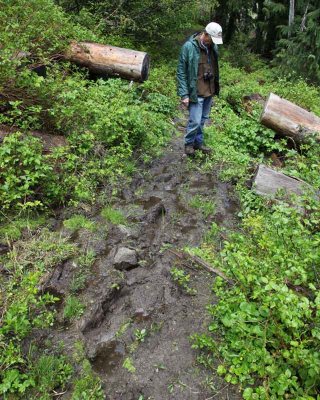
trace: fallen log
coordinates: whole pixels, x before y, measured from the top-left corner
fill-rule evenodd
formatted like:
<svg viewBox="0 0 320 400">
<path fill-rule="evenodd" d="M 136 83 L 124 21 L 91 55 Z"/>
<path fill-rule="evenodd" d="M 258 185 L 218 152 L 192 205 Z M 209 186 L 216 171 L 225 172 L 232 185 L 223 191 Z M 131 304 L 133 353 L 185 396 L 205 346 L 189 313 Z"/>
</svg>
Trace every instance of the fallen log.
<svg viewBox="0 0 320 400">
<path fill-rule="evenodd" d="M 104 76 L 119 76 L 129 80 L 140 81 L 144 81 L 148 79 L 150 63 L 148 54 L 144 52 L 121 48 L 113 46 L 87 42 L 72 42 L 65 55 L 66 59 L 79 65 L 87 68 L 92 72 Z"/>
<path fill-rule="evenodd" d="M 67 142 L 65 137 L 61 135 L 54 135 L 45 133 L 38 131 L 31 131 L 30 133 L 31 135 L 40 139 L 43 145 L 43 152 L 45 153 L 49 153 L 51 152 L 53 148 L 57 147 L 66 146 Z M 8 127 L 4 126 L 0 126 L 0 145 L 6 136 L 7 136 L 18 131 L 20 130 L 17 128 Z"/>
<path fill-rule="evenodd" d="M 280 172 L 274 170 L 262 164 L 258 166 L 253 182 L 252 187 L 255 193 L 264 196 L 275 197 L 278 191 L 281 190 L 288 194 L 295 194 L 300 195 L 306 190 L 312 190 L 312 187 L 304 181 L 294 177 L 291 177 Z"/>
<path fill-rule="evenodd" d="M 274 130 L 282 136 L 289 137 L 298 143 L 302 143 L 308 140 L 309 136 L 314 136 L 320 142 L 320 118 L 314 114 L 272 93 L 270 93 L 260 118 L 260 122 L 264 125 Z"/>
</svg>

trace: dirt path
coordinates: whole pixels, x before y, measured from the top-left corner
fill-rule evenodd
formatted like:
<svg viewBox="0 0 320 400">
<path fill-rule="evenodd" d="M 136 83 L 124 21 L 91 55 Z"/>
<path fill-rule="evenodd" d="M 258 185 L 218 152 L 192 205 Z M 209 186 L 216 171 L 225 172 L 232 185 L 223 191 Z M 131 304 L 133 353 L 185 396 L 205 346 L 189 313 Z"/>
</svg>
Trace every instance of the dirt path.
<svg viewBox="0 0 320 400">
<path fill-rule="evenodd" d="M 98 236 L 94 239 L 85 234 L 76 239 L 84 246 L 94 249 L 98 256 L 93 275 L 84 292 L 87 308 L 85 315 L 78 323 L 52 335 L 56 341 L 62 340 L 70 351 L 76 339 L 84 341 L 87 357 L 102 380 L 107 400 L 170 400 L 239 399 L 239 394 L 218 377 L 199 366 L 196 361 L 198 353 L 190 347 L 190 335 L 205 331 L 208 322 L 205 310 L 206 305 L 215 301 L 210 289 L 213 277 L 203 270 L 187 269 L 179 264 L 179 260 L 171 250 L 177 251 L 186 246 L 198 246 L 213 221 L 227 228 L 234 226 L 236 204 L 232 199 L 232 188 L 216 179 L 214 175 L 199 172 L 199 161 L 190 161 L 183 157 L 182 128 L 180 125 L 180 135 L 174 137 L 161 159 L 155 160 L 149 169 L 136 177 L 130 187 L 124 190 L 115 205 L 127 216 L 128 226 L 110 225 L 106 239 Z M 200 212 L 188 204 L 195 194 L 216 203 L 215 214 L 206 220 Z M 67 286 L 74 273 L 70 262 L 52 277 L 50 285 L 60 292 Z M 185 269 L 191 276 L 190 287 L 196 294 L 190 294 L 173 280 L 170 271 L 175 266 Z"/>
</svg>

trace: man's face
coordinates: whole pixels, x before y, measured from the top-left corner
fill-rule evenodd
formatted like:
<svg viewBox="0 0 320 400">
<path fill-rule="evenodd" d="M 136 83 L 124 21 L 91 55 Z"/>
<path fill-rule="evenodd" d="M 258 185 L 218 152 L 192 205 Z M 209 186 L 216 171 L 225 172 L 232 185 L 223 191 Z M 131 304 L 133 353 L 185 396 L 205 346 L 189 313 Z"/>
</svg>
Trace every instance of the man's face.
<svg viewBox="0 0 320 400">
<path fill-rule="evenodd" d="M 212 40 L 210 35 L 206 33 L 204 33 L 203 38 L 203 40 L 204 44 L 208 46 L 212 44 Z"/>
</svg>

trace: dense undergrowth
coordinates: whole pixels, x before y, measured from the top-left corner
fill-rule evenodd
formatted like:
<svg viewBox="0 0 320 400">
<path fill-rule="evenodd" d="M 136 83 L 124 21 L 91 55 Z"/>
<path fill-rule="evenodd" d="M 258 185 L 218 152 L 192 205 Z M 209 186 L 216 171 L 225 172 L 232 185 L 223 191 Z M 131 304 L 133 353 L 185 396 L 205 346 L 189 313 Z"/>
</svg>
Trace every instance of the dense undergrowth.
<svg viewBox="0 0 320 400">
<path fill-rule="evenodd" d="M 5 136 L 0 147 L 0 246 L 6 254 L 1 256 L 0 333 L 0 397 L 5 399 L 34 398 L 49 399 L 68 388 L 73 400 L 104 398 L 100 381 L 93 373 L 81 344 L 67 358 L 63 349 L 28 337 L 53 326 L 56 322 L 58 305 L 62 303 L 62 323 L 70 323 L 81 316 L 85 308 L 79 297 L 90 274 L 90 269 L 96 255 L 76 246 L 70 239 L 71 233 L 81 228 L 93 235 L 97 228 L 82 215 L 75 215 L 65 221 L 65 229 L 69 229 L 70 235 L 64 237 L 51 231 L 48 221 L 53 209 L 67 205 L 74 208 L 81 205 L 85 208 L 95 203 L 104 206 L 110 199 L 111 194 L 126 183 L 140 162 L 146 163 L 159 153 L 174 131 L 171 120 L 176 108 L 175 66 L 171 63 L 153 65 L 149 80 L 143 84 L 132 84 L 119 78 L 99 79 L 90 77 L 87 72 L 60 60 L 71 40 L 90 40 L 135 48 L 129 38 L 120 40 L 114 35 L 108 37 L 97 27 L 85 28 L 93 22 L 93 16 L 85 13 L 72 18 L 50 0 L 0 1 L 0 15 L 5 23 L 0 26 L 0 128 L 16 131 Z M 70 295 L 63 299 L 44 291 L 42 286 L 56 266 L 71 259 L 77 268 L 77 276 L 69 288 Z M 43 140 L 32 135 L 31 130 L 64 137 L 64 144 L 46 151 Z M 119 214 L 108 206 L 103 215 L 106 220 L 119 219 Z M 34 67 L 46 66 L 45 76 L 36 74 Z"/>
<path fill-rule="evenodd" d="M 169 66 L 153 66 L 149 81 L 144 84 L 134 84 L 118 79 L 90 79 L 87 73 L 65 62 L 58 64 L 53 61 L 61 56 L 72 38 L 107 42 L 107 37 L 102 37 L 99 31 L 94 33 L 76 24 L 49 0 L 29 2 L 19 2 L 16 6 L 7 1 L 3 12 L 8 25 L 0 31 L 1 41 L 9 43 L 1 57 L 0 85 L 1 89 L 1 106 L 0 125 L 19 131 L 4 138 L 0 151 L 0 194 L 1 210 L 6 213 L 10 210 L 40 209 L 74 202 L 94 200 L 97 188 L 129 174 L 135 169 L 132 155 L 145 161 L 156 154 L 172 133 L 170 118 L 173 114 L 176 103 L 174 81 L 174 69 Z M 43 146 L 40 140 L 29 135 L 34 130 L 66 136 L 66 145 L 52 149 L 48 154 L 43 154 Z M 37 15 L 37 29 L 27 30 L 23 28 L 28 22 L 31 15 Z M 46 77 L 40 76 L 34 72 L 33 67 L 46 64 Z M 115 38 L 111 37 L 109 42 L 115 42 Z M 13 42 L 12 36 L 19 39 Z"/>
<path fill-rule="evenodd" d="M 212 114 L 214 123 L 207 131 L 209 144 L 214 148 L 213 158 L 205 163 L 208 170 L 216 169 L 221 179 L 234 182 L 240 201 L 241 226 L 235 233 L 228 233 L 228 239 L 222 239 L 215 223 L 200 249 L 191 250 L 225 272 L 235 283 L 230 286 L 219 277 L 215 279 L 213 290 L 219 299 L 218 303 L 207 306 L 212 319 L 208 334 L 194 335 L 193 346 L 203 350 L 200 361 L 224 377 L 227 382 L 240 385 L 245 399 L 318 399 L 320 391 L 320 345 L 319 252 L 320 203 L 318 197 L 310 193 L 301 198 L 289 198 L 280 193 L 277 200 L 260 198 L 246 185 L 258 163 L 272 165 L 276 158 L 278 169 L 305 180 L 318 191 L 320 187 L 319 144 L 312 142 L 299 146 L 286 141 L 276 139 L 274 132 L 263 127 L 258 121 L 262 107 L 259 103 L 260 96 L 266 97 L 272 91 L 319 115 L 319 88 L 309 86 L 301 80 L 291 81 L 277 77 L 277 70 L 265 67 L 259 63 L 256 69 L 252 64 L 250 74 L 225 62 L 222 69 L 223 92 Z M 221 252 L 221 239 L 224 244 Z"/>
<path fill-rule="evenodd" d="M 75 246 L 69 239 L 51 231 L 47 219 L 52 208 L 66 205 L 77 206 L 101 202 L 104 206 L 103 188 L 118 188 L 135 170 L 139 161 L 147 162 L 159 153 L 172 133 L 171 117 L 176 113 L 175 62 L 165 60 L 152 66 L 150 79 L 143 84 L 132 85 L 119 79 L 93 80 L 86 73 L 65 62 L 56 63 L 71 39 L 83 39 L 129 47 L 134 44 L 129 37 L 108 36 L 95 24 L 94 16 L 84 11 L 71 17 L 48 0 L 0 1 L 0 14 L 7 23 L 0 26 L 1 57 L 0 62 L 0 124 L 18 131 L 6 137 L 0 147 L 0 198 L 1 208 L 0 245 L 10 250 L 1 257 L 0 393 L 5 399 L 27 398 L 49 399 L 68 388 L 72 399 L 104 399 L 99 379 L 92 372 L 81 343 L 77 343 L 74 353 L 67 358 L 62 348 L 52 348 L 50 343 L 42 343 L 40 350 L 28 342 L 29 334 L 54 326 L 57 316 L 56 307 L 62 300 L 41 290 L 41 285 L 55 266 L 73 258 L 79 273 L 70 290 L 70 296 L 63 300 L 63 319 L 68 324 L 83 313 L 84 305 L 78 298 L 86 283 L 95 255 Z M 246 399 L 316 399 L 319 394 L 319 324 L 319 244 L 320 208 L 318 200 L 310 196 L 300 200 L 299 208 L 292 208 L 288 200 L 262 200 L 245 186 L 257 162 L 271 163 L 270 154 L 276 154 L 282 165 L 282 170 L 306 181 L 316 188 L 320 188 L 319 145 L 311 142 L 300 147 L 275 139 L 274 132 L 261 126 L 258 120 L 262 105 L 257 101 L 244 101 L 243 96 L 258 94 L 265 97 L 272 91 L 320 115 L 319 90 L 302 81 L 280 78 L 277 69 L 271 69 L 251 56 L 245 59 L 247 72 L 232 66 L 234 59 L 231 52 L 224 55 L 221 74 L 222 91 L 213 112 L 214 124 L 207 130 L 208 143 L 215 151 L 201 168 L 218 171 L 219 177 L 236 185 L 241 203 L 241 228 L 224 242 L 223 252 L 219 252 L 217 227 L 213 226 L 207 240 L 196 252 L 237 281 L 232 288 L 217 278 L 213 287 L 220 299 L 217 305 L 208 307 L 212 320 L 209 334 L 194 337 L 194 345 L 206 351 L 200 360 L 232 383 L 240 383 Z M 29 134 L 32 129 L 66 137 L 66 145 L 44 153 L 42 141 Z M 64 221 L 64 226 L 72 232 L 82 228 L 94 235 L 96 228 L 91 220 L 77 214 Z M 107 205 L 101 215 L 113 223 L 124 223 L 124 217 Z M 31 68 L 46 64 L 46 77 L 37 75 Z M 218 367 L 215 358 L 218 353 L 224 358 Z M 150 51 L 159 57 L 159 48 Z"/>
</svg>

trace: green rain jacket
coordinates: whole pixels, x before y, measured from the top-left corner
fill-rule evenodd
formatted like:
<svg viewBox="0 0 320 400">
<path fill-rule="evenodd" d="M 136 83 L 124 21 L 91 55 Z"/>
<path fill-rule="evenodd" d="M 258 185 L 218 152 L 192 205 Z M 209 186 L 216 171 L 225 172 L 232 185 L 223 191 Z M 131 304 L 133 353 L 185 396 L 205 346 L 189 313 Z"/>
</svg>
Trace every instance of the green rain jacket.
<svg viewBox="0 0 320 400">
<path fill-rule="evenodd" d="M 200 56 L 200 48 L 197 39 L 198 33 L 190 37 L 188 41 L 183 45 L 180 54 L 177 72 L 178 88 L 178 95 L 182 98 L 190 97 L 190 102 L 198 103 L 197 89 L 198 67 Z M 218 48 L 215 44 L 212 48 L 215 62 L 214 71 L 215 95 L 219 95 L 219 78 L 218 55 Z"/>
</svg>

